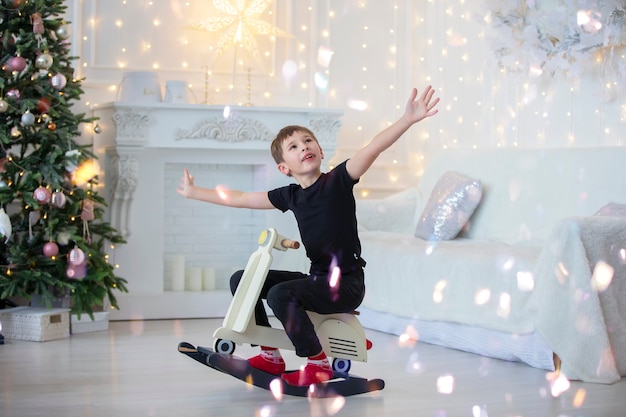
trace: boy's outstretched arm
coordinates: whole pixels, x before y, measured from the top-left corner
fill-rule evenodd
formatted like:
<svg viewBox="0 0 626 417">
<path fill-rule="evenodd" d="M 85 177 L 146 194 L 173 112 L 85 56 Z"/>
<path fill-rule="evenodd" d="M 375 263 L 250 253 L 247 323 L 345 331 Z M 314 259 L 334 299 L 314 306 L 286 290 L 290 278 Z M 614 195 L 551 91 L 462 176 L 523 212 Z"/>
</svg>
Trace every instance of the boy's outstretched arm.
<svg viewBox="0 0 626 417">
<path fill-rule="evenodd" d="M 184 197 L 220 205 L 239 208 L 262 209 L 271 209 L 275 208 L 269 199 L 267 192 L 244 192 L 235 190 L 219 189 L 210 189 L 198 187 L 194 185 L 194 178 L 187 169 L 184 169 L 180 184 L 176 191 Z"/>
<path fill-rule="evenodd" d="M 435 91 L 430 85 L 422 93 L 417 99 L 418 90 L 414 87 L 407 102 L 404 115 L 394 123 L 380 132 L 364 147 L 360 150 L 351 158 L 347 162 L 346 168 L 351 178 L 356 179 L 360 178 L 371 166 L 378 156 L 392 145 L 414 124 L 424 119 L 434 115 L 439 111 L 434 107 L 439 103 L 439 98 L 432 99 Z"/>
</svg>

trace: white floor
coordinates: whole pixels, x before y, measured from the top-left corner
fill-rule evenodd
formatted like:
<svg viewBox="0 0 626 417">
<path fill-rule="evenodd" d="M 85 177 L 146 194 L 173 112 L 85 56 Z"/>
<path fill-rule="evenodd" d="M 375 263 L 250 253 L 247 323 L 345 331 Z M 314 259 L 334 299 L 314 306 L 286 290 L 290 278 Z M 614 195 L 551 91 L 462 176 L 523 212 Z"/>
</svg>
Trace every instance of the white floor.
<svg viewBox="0 0 626 417">
<path fill-rule="evenodd" d="M 72 335 L 69 339 L 41 343 L 11 340 L 0 346 L 0 417 L 50 417 L 132 416 L 203 417 L 345 416 L 350 417 L 420 416 L 441 417 L 544 417 L 613 417 L 626 415 L 626 382 L 608 385 L 575 382 L 558 397 L 552 396 L 546 372 L 517 363 L 506 362 L 426 344 L 401 345 L 397 337 L 368 330 L 368 338 L 375 342 L 367 363 L 353 363 L 353 373 L 363 377 L 384 379 L 387 385 L 383 391 L 345 398 L 311 399 L 296 397 L 275 398 L 271 392 L 250 386 L 202 365 L 177 352 L 177 345 L 181 341 L 212 347 L 212 331 L 221 324 L 221 319 L 160 321 L 112 322 L 108 331 Z M 302 361 L 290 352 L 285 352 L 289 368 L 296 368 Z M 253 347 L 239 347 L 235 355 L 246 357 L 257 352 Z"/>
</svg>

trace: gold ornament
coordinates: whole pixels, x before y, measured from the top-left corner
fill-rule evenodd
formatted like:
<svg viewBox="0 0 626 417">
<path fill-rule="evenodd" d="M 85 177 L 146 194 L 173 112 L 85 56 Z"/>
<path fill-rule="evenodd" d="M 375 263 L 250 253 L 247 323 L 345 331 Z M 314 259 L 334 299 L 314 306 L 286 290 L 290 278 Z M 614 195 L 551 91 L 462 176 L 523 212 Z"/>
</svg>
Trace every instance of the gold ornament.
<svg viewBox="0 0 626 417">
<path fill-rule="evenodd" d="M 24 1 L 25 0 L 8 0 L 8 8 L 11 9 L 17 9 L 19 8 L 23 5 Z"/>
</svg>

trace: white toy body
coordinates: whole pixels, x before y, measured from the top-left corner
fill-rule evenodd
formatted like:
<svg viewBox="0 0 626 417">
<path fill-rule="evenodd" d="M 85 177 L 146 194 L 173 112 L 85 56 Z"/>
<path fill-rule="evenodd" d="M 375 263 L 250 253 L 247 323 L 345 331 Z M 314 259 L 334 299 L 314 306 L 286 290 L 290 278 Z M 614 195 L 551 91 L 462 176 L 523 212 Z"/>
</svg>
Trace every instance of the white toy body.
<svg viewBox="0 0 626 417">
<path fill-rule="evenodd" d="M 281 349 L 296 350 L 282 328 L 258 326 L 254 318 L 254 309 L 273 259 L 271 250 L 276 249 L 284 251 L 288 248 L 297 248 L 300 244 L 281 236 L 273 227 L 263 231 L 259 237 L 259 248 L 250 256 L 241 280 L 229 308 L 223 321 L 223 325 L 214 332 L 215 352 L 232 354 L 236 345 L 245 343 L 275 347 Z M 367 341 L 364 330 L 354 313 L 319 314 L 308 312 L 325 353 L 333 359 L 333 368 L 337 371 L 348 372 L 351 360 L 367 362 Z"/>
</svg>

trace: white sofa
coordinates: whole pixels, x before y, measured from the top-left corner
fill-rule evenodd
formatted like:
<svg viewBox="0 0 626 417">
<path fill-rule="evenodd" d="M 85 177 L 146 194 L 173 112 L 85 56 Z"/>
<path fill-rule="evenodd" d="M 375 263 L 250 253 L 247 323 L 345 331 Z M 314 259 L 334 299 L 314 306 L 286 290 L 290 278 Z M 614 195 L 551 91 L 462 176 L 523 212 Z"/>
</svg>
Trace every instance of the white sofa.
<svg viewBox="0 0 626 417">
<path fill-rule="evenodd" d="M 366 269 L 367 294 L 360 309 L 362 322 L 365 327 L 501 359 L 521 361 L 542 369 L 554 370 L 553 352 L 563 361 L 561 371 L 568 379 L 612 384 L 626 374 L 626 219 L 622 204 L 626 203 L 626 148 L 519 149 L 445 150 L 430 162 L 416 187 L 382 200 L 357 200 L 357 211 Z M 482 200 L 463 230 L 455 239 L 435 241 L 414 237 L 416 226 L 438 180 L 450 170 L 480 181 L 482 188 Z M 596 215 L 601 208 L 605 215 Z"/>
</svg>

